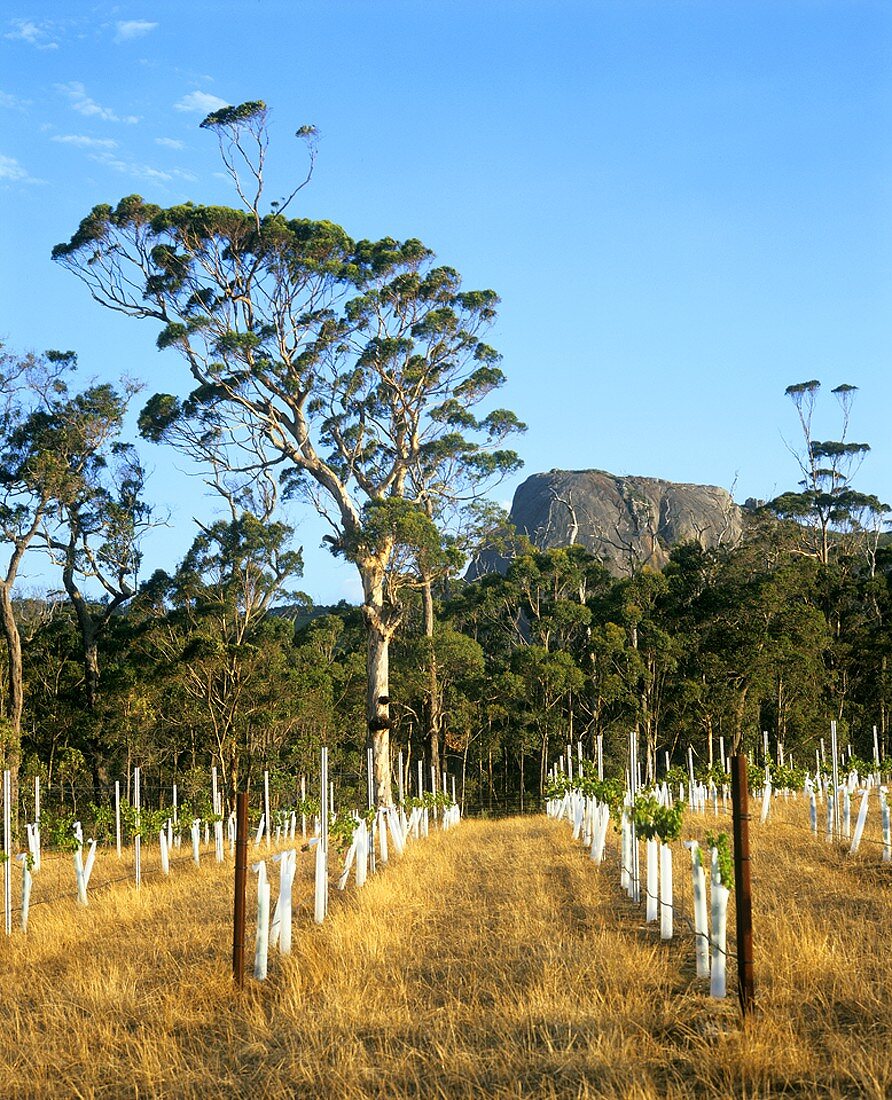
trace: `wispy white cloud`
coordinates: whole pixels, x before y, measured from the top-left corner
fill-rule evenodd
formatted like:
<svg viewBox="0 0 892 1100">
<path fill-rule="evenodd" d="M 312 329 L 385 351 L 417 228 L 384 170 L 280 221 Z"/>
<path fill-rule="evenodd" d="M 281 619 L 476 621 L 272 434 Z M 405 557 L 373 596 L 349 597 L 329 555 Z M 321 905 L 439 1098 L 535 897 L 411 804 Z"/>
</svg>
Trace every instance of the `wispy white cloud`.
<svg viewBox="0 0 892 1100">
<path fill-rule="evenodd" d="M 139 121 L 139 117 L 130 115 L 120 116 L 112 109 L 101 105 L 87 95 L 84 85 L 80 82 L 72 81 L 65 84 L 56 84 L 55 89 L 68 98 L 74 110 L 87 117 L 93 117 L 112 122 L 121 122 L 133 125 Z"/>
<path fill-rule="evenodd" d="M 99 152 L 91 155 L 91 159 L 115 171 L 146 182 L 167 183 L 177 180 L 193 182 L 197 179 L 192 173 L 176 168 L 162 170 L 149 165 L 133 161 L 108 152 Z"/>
<path fill-rule="evenodd" d="M 50 139 L 55 142 L 83 148 L 113 149 L 116 148 L 118 143 L 112 139 L 103 139 L 90 137 L 85 135 L 67 134 L 63 135 L 55 135 Z"/>
<path fill-rule="evenodd" d="M 28 175 L 27 171 L 23 168 L 15 158 L 8 157 L 4 155 L 0 155 L 0 179 L 15 181 L 26 179 Z"/>
<path fill-rule="evenodd" d="M 50 29 L 53 24 L 45 23 L 38 23 L 28 20 L 12 20 L 11 24 L 14 29 L 6 33 L 4 37 L 9 40 L 22 41 L 39 49 L 46 50 L 58 49 L 58 43 Z"/>
<path fill-rule="evenodd" d="M 158 23 L 141 20 L 130 20 L 116 22 L 116 33 L 113 40 L 117 43 L 121 43 L 142 37 L 158 27 Z"/>
<path fill-rule="evenodd" d="M 31 104 L 31 100 L 22 99 L 14 95 L 0 91 L 0 108 L 23 111 Z"/>
<path fill-rule="evenodd" d="M 173 106 L 177 111 L 207 114 L 228 106 L 226 101 L 209 93 L 196 90 L 186 95 Z"/>
<path fill-rule="evenodd" d="M 32 177 L 28 171 L 14 158 L 0 154 L 0 181 L 13 182 L 28 184 L 39 184 L 45 181 Z"/>
<path fill-rule="evenodd" d="M 175 150 L 181 150 L 186 147 L 183 141 L 166 137 L 160 137 L 155 139 L 155 143 L 161 146 Z"/>
</svg>

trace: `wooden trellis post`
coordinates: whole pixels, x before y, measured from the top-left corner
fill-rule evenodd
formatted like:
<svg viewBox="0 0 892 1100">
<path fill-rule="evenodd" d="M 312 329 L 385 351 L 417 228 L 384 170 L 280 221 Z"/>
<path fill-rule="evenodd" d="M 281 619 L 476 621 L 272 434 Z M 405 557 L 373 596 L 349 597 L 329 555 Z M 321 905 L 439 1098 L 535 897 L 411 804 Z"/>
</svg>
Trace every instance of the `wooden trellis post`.
<svg viewBox="0 0 892 1100">
<path fill-rule="evenodd" d="M 233 958 L 233 979 L 240 990 L 244 986 L 245 954 L 247 857 L 248 835 L 248 792 L 238 792 L 236 802 L 235 894 L 234 905 Z"/>
<path fill-rule="evenodd" d="M 736 755 L 731 757 L 733 843 L 736 903 L 738 982 L 738 994 L 742 1013 L 745 1017 L 753 1012 L 754 1004 L 753 944 L 752 937 L 752 904 L 749 841 L 749 799 L 746 756 Z"/>
</svg>

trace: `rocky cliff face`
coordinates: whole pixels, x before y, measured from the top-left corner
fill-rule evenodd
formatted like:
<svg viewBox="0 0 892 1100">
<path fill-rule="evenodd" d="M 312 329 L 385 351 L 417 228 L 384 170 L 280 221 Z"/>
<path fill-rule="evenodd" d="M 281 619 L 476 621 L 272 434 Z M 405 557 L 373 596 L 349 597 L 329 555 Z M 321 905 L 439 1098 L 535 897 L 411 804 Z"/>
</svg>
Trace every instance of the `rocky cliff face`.
<svg viewBox="0 0 892 1100">
<path fill-rule="evenodd" d="M 579 544 L 601 559 L 610 572 L 621 577 L 644 565 L 658 570 L 666 564 L 671 548 L 680 542 L 696 540 L 706 547 L 735 544 L 741 537 L 743 515 L 726 490 L 717 487 L 676 483 L 645 477 L 621 477 L 599 470 L 571 471 L 554 470 L 530 476 L 516 491 L 510 515 L 513 525 L 541 549 Z M 505 561 L 492 553 L 479 561 L 473 575 L 504 568 Z"/>
</svg>

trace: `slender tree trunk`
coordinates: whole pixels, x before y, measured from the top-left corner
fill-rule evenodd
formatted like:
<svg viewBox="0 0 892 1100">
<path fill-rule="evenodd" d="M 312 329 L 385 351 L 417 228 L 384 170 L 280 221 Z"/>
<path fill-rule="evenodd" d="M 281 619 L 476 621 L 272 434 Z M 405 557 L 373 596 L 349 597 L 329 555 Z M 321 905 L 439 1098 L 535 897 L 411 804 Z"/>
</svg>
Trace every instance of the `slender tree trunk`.
<svg viewBox="0 0 892 1100">
<path fill-rule="evenodd" d="M 81 638 L 82 654 L 84 673 L 84 691 L 87 710 L 94 711 L 97 702 L 99 686 L 98 631 L 94 628 L 94 624 L 85 600 L 74 580 L 73 569 L 67 565 L 63 572 L 63 584 L 74 608 Z"/>
<path fill-rule="evenodd" d="M 736 708 L 732 750 L 732 754 L 736 755 L 742 752 L 743 727 L 748 691 L 748 686 L 744 686 L 740 691 L 737 702 Z"/>
<path fill-rule="evenodd" d="M 470 739 L 469 737 L 464 749 L 462 761 L 461 790 L 461 804 L 460 809 L 462 817 L 465 815 L 465 792 L 467 771 L 468 755 L 470 744 Z"/>
<path fill-rule="evenodd" d="M 21 640 L 13 609 L 11 583 L 0 583 L 0 623 L 7 649 L 8 689 L 6 708 L 7 730 L 0 732 L 0 770 L 9 769 L 11 776 L 11 817 L 14 833 L 18 827 L 18 783 L 22 758 L 21 741 L 21 727 L 23 707 L 23 670 Z"/>
<path fill-rule="evenodd" d="M 504 767 L 502 793 L 506 806 L 508 801 L 510 777 L 510 755 L 508 746 L 506 741 L 503 753 L 503 761 Z"/>
<path fill-rule="evenodd" d="M 84 650 L 83 654 L 85 683 L 85 697 L 88 710 L 94 711 L 98 702 L 100 673 L 98 650 L 98 643 L 95 635 L 84 639 Z"/>
<path fill-rule="evenodd" d="M 422 591 L 425 635 L 428 642 L 427 697 L 426 730 L 425 732 L 429 756 L 429 762 L 436 775 L 440 775 L 440 743 L 442 724 L 442 716 L 437 661 L 434 645 L 434 607 L 431 580 L 429 576 L 423 579 Z"/>
<path fill-rule="evenodd" d="M 16 741 L 20 741 L 23 706 L 23 669 L 21 639 L 13 610 L 11 585 L 3 583 L 0 587 L 0 623 L 7 649 L 8 663 L 8 695 L 6 709 L 6 717 L 13 731 Z M 14 749 L 14 754 L 20 757 L 20 744 Z M 7 761 L 11 750 L 7 747 L 6 754 Z M 5 767 L 13 766 L 7 762 Z"/>
<path fill-rule="evenodd" d="M 84 678 L 84 699 L 87 712 L 94 713 L 98 704 L 100 684 L 99 640 L 113 608 L 121 601 L 116 599 L 106 608 L 102 617 L 94 619 L 87 603 L 75 580 L 74 569 L 74 547 L 72 543 L 68 548 L 62 575 L 64 588 L 74 609 L 80 637 Z M 95 734 L 90 734 L 88 746 L 91 770 L 97 786 L 102 786 L 109 780 L 101 745 Z"/>
<path fill-rule="evenodd" d="M 100 672 L 98 648 L 99 639 L 106 628 L 114 610 L 130 598 L 130 592 L 118 592 L 105 607 L 101 615 L 94 618 L 87 601 L 77 585 L 74 570 L 74 543 L 66 547 L 66 558 L 62 575 L 64 588 L 74 609 L 81 639 L 84 673 L 84 688 L 86 707 L 91 712 L 95 710 L 99 698 Z"/>
<path fill-rule="evenodd" d="M 379 608 L 370 607 L 367 603 L 363 608 L 367 631 L 367 692 L 366 709 L 369 743 L 373 751 L 374 786 L 376 805 L 389 806 L 393 804 L 392 796 L 390 749 L 389 648 L 391 632 L 385 628 Z"/>
<path fill-rule="evenodd" d="M 236 795 L 239 790 L 240 775 L 239 760 L 239 754 L 236 748 L 233 748 L 230 758 L 229 766 L 228 770 L 229 774 L 223 777 L 224 785 L 226 789 L 227 801 L 230 810 L 235 808 Z"/>
</svg>

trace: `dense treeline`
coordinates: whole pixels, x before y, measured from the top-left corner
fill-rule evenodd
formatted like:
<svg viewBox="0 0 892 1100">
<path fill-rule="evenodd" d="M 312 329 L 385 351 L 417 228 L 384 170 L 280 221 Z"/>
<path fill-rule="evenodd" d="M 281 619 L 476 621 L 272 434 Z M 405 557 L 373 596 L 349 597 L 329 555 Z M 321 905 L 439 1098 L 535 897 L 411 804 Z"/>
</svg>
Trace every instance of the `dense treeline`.
<svg viewBox="0 0 892 1100">
<path fill-rule="evenodd" d="M 812 440 L 809 417 L 820 387 L 813 382 L 789 388 L 804 425 L 805 456 L 799 489 L 747 512 L 744 538 L 737 546 L 678 545 L 663 573 L 641 569 L 619 579 L 579 545 L 545 551 L 497 529 L 478 529 L 478 542 L 499 538 L 507 570 L 464 583 L 458 550 L 435 570 L 423 568 L 414 526 L 403 521 L 390 532 L 395 547 L 390 612 L 398 624 L 390 654 L 391 756 L 402 750 L 407 776 L 447 770 L 459 781 L 469 804 L 517 805 L 541 795 L 548 763 L 568 742 L 582 742 L 588 756 L 600 736 L 609 770 L 623 769 L 629 730 L 637 730 L 648 775 L 662 774 L 667 761 L 682 763 L 689 744 L 704 769 L 725 749 L 760 750 L 763 735 L 807 766 L 833 718 L 856 756 L 871 759 L 875 725 L 882 753 L 887 750 L 892 550 L 879 533 L 885 505 L 852 489 L 849 459 L 863 457 L 867 444 Z M 139 547 L 155 513 L 135 448 L 122 434 L 130 391 L 105 384 L 72 390 L 75 357 L 60 353 L 25 357 L 1 353 L 0 520 L 6 557 L 0 581 L 0 623 L 7 650 L 1 673 L 3 764 L 24 780 L 36 775 L 94 803 L 108 797 L 111 782 L 139 764 L 160 788 L 176 781 L 184 798 L 205 796 L 210 765 L 217 766 L 227 799 L 269 770 L 274 785 L 294 790 L 294 776 L 313 773 L 321 744 L 329 745 L 342 797 L 364 800 L 367 742 L 368 629 L 362 607 L 313 608 L 290 590 L 303 568 L 294 530 L 277 518 L 276 495 L 259 472 L 249 489 L 234 491 L 218 468 L 216 487 L 229 515 L 198 526 L 192 545 L 176 569 L 152 572 Z M 57 572 L 56 594 L 21 598 L 14 588 L 23 562 L 35 554 Z M 846 422 L 851 387 L 843 389 Z"/>
<path fill-rule="evenodd" d="M 623 769 L 629 730 L 637 730 L 648 776 L 662 774 L 668 760 L 682 764 L 689 744 L 704 769 L 725 749 L 759 750 L 766 730 L 772 745 L 808 766 L 832 719 L 857 756 L 871 759 L 876 726 L 881 752 L 889 748 L 889 679 L 892 549 L 880 534 L 885 505 L 851 487 L 853 468 L 869 447 L 845 442 L 852 387 L 840 387 L 844 421 L 839 441 L 815 441 L 810 416 L 820 386 L 813 381 L 789 388 L 804 428 L 804 455 L 800 488 L 747 511 L 744 538 L 735 546 L 678 545 L 662 573 L 640 568 L 618 579 L 580 545 L 542 551 L 504 530 L 504 517 L 476 508 L 475 540 L 453 541 L 449 555 L 422 553 L 434 521 L 424 501 L 402 501 L 399 522 L 389 527 L 388 608 L 394 628 L 389 657 L 389 754 L 402 751 L 408 777 L 423 760 L 425 778 L 448 769 L 472 804 L 512 804 L 542 795 L 547 764 L 569 742 L 582 742 L 588 756 L 600 736 L 609 770 Z M 176 782 L 185 798 L 206 792 L 209 767 L 216 765 L 228 800 L 268 769 L 277 785 L 294 790 L 294 776 L 313 773 L 321 744 L 329 746 L 343 797 L 365 800 L 369 624 L 363 607 L 316 609 L 290 591 L 303 568 L 294 530 L 281 520 L 267 468 L 233 487 L 225 469 L 209 464 L 226 515 L 199 525 L 191 548 L 169 574 L 142 560 L 141 544 L 156 512 L 136 451 L 122 429 L 133 387 L 72 388 L 76 361 L 70 352 L 23 357 L 0 351 L 0 527 L 5 557 L 0 570 L 0 626 L 7 653 L 0 672 L 3 765 L 25 780 L 35 775 L 96 802 L 108 797 L 111 781 L 139 765 L 161 786 Z M 55 594 L 22 598 L 15 589 L 23 562 L 37 555 L 59 576 Z M 500 547 L 508 567 L 466 584 L 459 575 L 474 543 Z"/>
<path fill-rule="evenodd" d="M 529 546 L 512 560 L 505 576 L 492 574 L 469 584 L 454 580 L 439 586 L 433 639 L 425 635 L 423 600 L 410 601 L 392 660 L 393 750 L 402 749 L 411 775 L 419 758 L 434 759 L 464 781 L 471 804 L 538 795 L 546 762 L 570 740 L 582 740 L 588 754 L 601 734 L 609 769 L 622 767 L 629 729 L 640 730 L 643 758 L 662 775 L 666 752 L 678 764 L 690 743 L 704 767 L 723 736 L 727 748 L 758 749 L 764 729 L 801 763 L 808 763 L 833 717 L 858 756 L 872 757 L 874 724 L 887 746 L 891 550 L 880 547 L 868 561 L 840 551 L 829 564 L 801 553 L 799 528 L 759 515 L 750 518 L 746 540 L 736 548 L 704 549 L 693 543 L 676 548 L 665 571 L 616 579 L 579 546 L 539 552 Z M 216 543 L 205 531 L 174 575 L 155 573 L 100 637 L 101 690 L 89 707 L 75 610 L 68 604 L 20 600 L 25 673 L 24 772 L 73 785 L 98 784 L 139 764 L 161 779 L 206 785 L 209 763 L 218 765 L 228 793 L 268 769 L 281 780 L 313 769 L 319 745 L 330 745 L 337 770 L 361 783 L 366 741 L 364 708 L 365 636 L 359 610 L 343 605 L 313 616 L 271 613 L 245 596 L 276 580 L 263 561 L 275 539 L 238 521 L 218 527 Z M 431 683 L 440 695 L 432 707 Z"/>
</svg>

